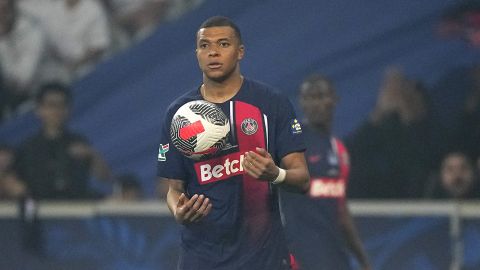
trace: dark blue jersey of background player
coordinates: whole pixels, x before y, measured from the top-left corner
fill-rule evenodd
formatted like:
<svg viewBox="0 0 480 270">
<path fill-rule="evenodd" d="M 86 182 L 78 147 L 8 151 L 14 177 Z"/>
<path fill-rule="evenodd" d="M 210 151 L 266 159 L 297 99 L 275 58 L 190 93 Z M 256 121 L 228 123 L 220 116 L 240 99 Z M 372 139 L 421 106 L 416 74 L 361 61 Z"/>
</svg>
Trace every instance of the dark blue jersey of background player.
<svg viewBox="0 0 480 270">
<path fill-rule="evenodd" d="M 203 74 L 203 84 L 197 89 L 192 90 L 176 100 L 167 111 L 161 138 L 159 152 L 158 175 L 169 183 L 167 203 L 177 222 L 183 225 L 179 269 L 288 269 L 288 254 L 283 235 L 277 201 L 276 184 L 301 190 L 307 188 L 309 176 L 303 152 L 304 148 L 301 130 L 289 101 L 265 85 L 243 78 L 240 73 L 239 62 L 243 57 L 244 49 L 238 29 L 229 19 L 222 17 L 213 17 L 202 24 L 197 34 L 197 58 Z M 189 101 L 202 99 L 218 104 L 230 119 L 231 131 L 229 146 L 218 154 L 196 161 L 181 155 L 171 142 L 169 130 L 172 116 L 180 106 Z"/>
<path fill-rule="evenodd" d="M 282 192 L 281 197 L 286 229 L 291 251 L 295 257 L 300 270 L 311 270 L 334 269 L 338 270 L 351 269 L 349 251 L 352 251 L 363 269 L 370 269 L 366 255 L 361 244 L 346 203 L 346 192 L 349 169 L 348 153 L 342 142 L 331 135 L 331 127 L 334 109 L 337 99 L 332 83 L 325 77 L 320 75 L 312 75 L 304 81 L 300 88 L 300 103 L 307 119 L 306 124 L 303 128 L 305 140 L 307 146 L 306 157 L 311 178 L 309 191 L 305 194 L 299 194 L 287 192 Z"/>
</svg>

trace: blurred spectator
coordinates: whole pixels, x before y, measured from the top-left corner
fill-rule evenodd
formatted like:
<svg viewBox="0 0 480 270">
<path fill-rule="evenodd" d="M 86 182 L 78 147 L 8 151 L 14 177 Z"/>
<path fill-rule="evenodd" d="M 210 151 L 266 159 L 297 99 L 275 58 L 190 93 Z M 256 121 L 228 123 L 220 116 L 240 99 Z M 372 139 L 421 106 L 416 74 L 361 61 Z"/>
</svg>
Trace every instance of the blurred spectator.
<svg viewBox="0 0 480 270">
<path fill-rule="evenodd" d="M 194 9 L 201 5 L 205 0 L 169 0 L 169 6 L 168 11 L 166 15 L 166 20 L 170 21 L 173 20 Z"/>
<path fill-rule="evenodd" d="M 464 106 L 462 109 L 458 129 L 454 129 L 454 133 L 453 138 L 450 144 L 451 148 L 455 149 L 459 149 L 467 154 L 473 161 L 480 157 L 480 64 L 468 70 L 469 71 L 469 75 L 472 80 L 471 88 L 465 100 Z"/>
<path fill-rule="evenodd" d="M 398 69 L 390 69 L 386 73 L 383 85 L 380 90 L 376 106 L 368 119 L 346 140 L 347 146 L 351 154 L 351 177 L 350 196 L 360 198 L 410 198 L 421 197 L 426 179 L 433 167 L 436 154 L 432 141 L 433 125 L 430 118 L 429 101 L 426 91 L 421 83 L 407 79 Z"/>
<path fill-rule="evenodd" d="M 108 166 L 100 155 L 87 141 L 85 137 L 69 130 L 67 126 L 68 117 L 72 100 L 70 91 L 66 86 L 56 83 L 51 83 L 42 86 L 37 96 L 36 105 L 36 113 L 40 120 L 41 126 L 39 132 L 24 142 L 19 152 L 19 172 L 21 179 L 25 181 L 28 191 L 34 199 L 81 199 L 94 198 L 98 196 L 90 188 L 88 183 L 91 173 L 97 180 L 110 180 L 110 171 Z"/>
<path fill-rule="evenodd" d="M 480 1 L 476 0 L 467 0 L 446 11 L 442 17 L 438 29 L 439 34 L 444 37 L 459 38 L 464 40 L 474 47 L 480 47 Z"/>
<path fill-rule="evenodd" d="M 438 175 L 434 176 L 426 187 L 425 198 L 442 199 L 447 199 L 451 198 L 458 199 L 480 199 L 480 185 L 475 170 L 474 164 L 466 154 L 461 152 L 451 152 L 444 157 Z"/>
<path fill-rule="evenodd" d="M 36 19 L 43 28 L 47 35 L 49 46 L 49 57 L 44 71 L 42 74 L 44 80 L 60 80 L 64 82 L 68 82 L 81 76 L 90 71 L 102 58 L 109 50 L 111 46 L 111 34 L 108 19 L 103 5 L 96 0 L 64 0 L 60 1 L 48 0 L 21 0 L 20 6 L 22 11 L 36 18 Z"/>
<path fill-rule="evenodd" d="M 8 112 L 13 112 L 19 105 L 33 97 L 36 84 L 38 83 L 39 72 L 42 61 L 45 57 L 46 41 L 44 34 L 38 26 L 27 17 L 18 13 L 14 0 L 0 0 L 0 67 L 3 77 L 4 83 L 2 91 L 2 101 Z"/>
<path fill-rule="evenodd" d="M 476 161 L 476 168 L 479 176 L 480 174 L 480 156 Z"/>
<path fill-rule="evenodd" d="M 118 25 L 127 35 L 129 40 L 133 42 L 141 40 L 147 36 L 164 20 L 167 9 L 168 11 L 169 0 L 138 0 L 134 1 L 126 0 L 103 0 L 111 14 L 114 24 Z"/>
<path fill-rule="evenodd" d="M 3 76 L 0 71 L 0 124 L 4 119 L 6 112 L 7 114 L 6 109 L 7 104 L 6 101 L 6 89 L 4 85 Z M 1 67 L 1 63 L 0 65 Z"/>
<path fill-rule="evenodd" d="M 115 193 L 112 199 L 121 201 L 128 202 L 138 201 L 143 199 L 143 194 L 141 185 L 139 180 L 137 176 L 133 174 L 124 174 L 116 177 L 115 181 L 116 181 L 115 185 L 119 188 Z"/>
<path fill-rule="evenodd" d="M 51 16 L 51 11 L 53 2 L 58 0 L 16 0 L 19 11 L 18 12 L 22 14 L 31 18 L 36 23 L 42 23 L 47 17 Z"/>
<path fill-rule="evenodd" d="M 15 150 L 11 147 L 4 145 L 0 144 L 0 200 L 11 200 L 18 199 L 24 195 L 25 191 L 25 187 L 23 183 L 19 180 L 14 167 L 15 163 Z"/>
</svg>

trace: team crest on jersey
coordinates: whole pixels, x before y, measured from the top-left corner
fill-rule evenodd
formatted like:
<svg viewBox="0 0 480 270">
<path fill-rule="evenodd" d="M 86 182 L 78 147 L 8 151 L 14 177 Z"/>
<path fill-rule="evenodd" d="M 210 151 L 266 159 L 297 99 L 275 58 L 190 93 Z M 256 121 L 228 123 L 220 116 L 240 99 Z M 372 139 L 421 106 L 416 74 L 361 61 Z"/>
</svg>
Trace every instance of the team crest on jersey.
<svg viewBox="0 0 480 270">
<path fill-rule="evenodd" d="M 297 119 L 293 119 L 291 122 L 291 128 L 292 134 L 301 134 L 302 132 L 302 128 L 300 123 Z"/>
<path fill-rule="evenodd" d="M 243 120 L 241 124 L 241 130 L 247 135 L 252 135 L 256 133 L 258 129 L 258 124 L 255 119 L 249 118 L 247 118 Z"/>
<path fill-rule="evenodd" d="M 162 144 L 160 144 L 159 148 L 158 157 L 158 161 L 166 161 L 166 154 L 169 150 L 169 145 L 168 143 L 164 145 Z"/>
</svg>

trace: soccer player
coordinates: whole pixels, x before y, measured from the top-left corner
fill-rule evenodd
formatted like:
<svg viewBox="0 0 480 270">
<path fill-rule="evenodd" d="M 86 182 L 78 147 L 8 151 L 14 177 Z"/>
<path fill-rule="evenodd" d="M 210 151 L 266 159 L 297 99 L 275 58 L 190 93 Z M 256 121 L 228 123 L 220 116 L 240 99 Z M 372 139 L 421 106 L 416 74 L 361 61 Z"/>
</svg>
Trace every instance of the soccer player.
<svg viewBox="0 0 480 270">
<path fill-rule="evenodd" d="M 331 134 L 333 115 L 337 99 L 336 93 L 331 81 L 322 75 L 315 74 L 308 77 L 300 86 L 299 100 L 306 119 L 303 131 L 308 149 L 305 153 L 311 178 L 309 191 L 305 194 L 281 192 L 282 209 L 284 214 L 287 237 L 290 243 L 292 252 L 300 269 L 305 270 L 342 270 L 351 269 L 348 249 L 353 252 L 362 268 L 360 269 L 371 269 L 365 252 L 360 241 L 346 202 L 346 193 L 349 168 L 348 153 L 342 142 Z"/>
<path fill-rule="evenodd" d="M 182 225 L 181 247 L 178 269 L 272 270 L 289 269 L 289 257 L 279 212 L 277 187 L 282 186 L 298 190 L 306 190 L 310 178 L 304 156 L 304 146 L 301 127 L 297 120 L 292 106 L 288 99 L 266 85 L 242 76 L 239 64 L 245 52 L 239 28 L 227 17 L 216 16 L 208 19 L 201 25 L 196 35 L 196 54 L 199 66 L 203 74 L 203 83 L 176 99 L 167 110 L 160 142 L 158 169 L 158 176 L 169 182 L 167 203 L 176 221 Z M 192 100 L 206 100 L 217 104 L 230 119 L 231 129 L 228 147 L 217 156 L 197 161 L 184 157 L 172 144 L 169 131 L 172 117 L 180 106 Z"/>
</svg>

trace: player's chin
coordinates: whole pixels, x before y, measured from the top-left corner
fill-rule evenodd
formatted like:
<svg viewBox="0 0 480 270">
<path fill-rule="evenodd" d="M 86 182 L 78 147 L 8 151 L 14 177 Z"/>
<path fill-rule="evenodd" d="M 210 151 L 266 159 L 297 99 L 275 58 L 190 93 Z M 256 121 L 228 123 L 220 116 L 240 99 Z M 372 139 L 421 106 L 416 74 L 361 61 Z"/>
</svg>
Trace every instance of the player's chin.
<svg viewBox="0 0 480 270">
<path fill-rule="evenodd" d="M 215 71 L 211 72 L 205 73 L 208 78 L 213 81 L 217 82 L 221 82 L 225 81 L 228 77 L 228 75 L 223 72 L 219 71 Z"/>
</svg>

